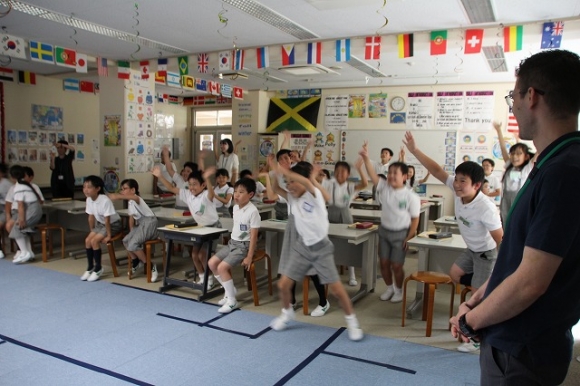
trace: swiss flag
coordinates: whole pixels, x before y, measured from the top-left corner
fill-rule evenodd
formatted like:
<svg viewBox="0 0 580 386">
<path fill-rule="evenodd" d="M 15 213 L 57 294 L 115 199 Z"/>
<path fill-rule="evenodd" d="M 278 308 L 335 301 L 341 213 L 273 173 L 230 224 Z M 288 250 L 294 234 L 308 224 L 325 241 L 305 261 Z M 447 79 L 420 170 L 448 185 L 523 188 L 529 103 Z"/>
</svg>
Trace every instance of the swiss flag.
<svg viewBox="0 0 580 386">
<path fill-rule="evenodd" d="M 148 79 L 149 79 L 149 60 L 144 60 L 146 61 L 140 61 L 141 75 L 141 79 L 145 80 Z"/>
<path fill-rule="evenodd" d="M 243 99 L 243 89 L 239 87 L 233 87 L 233 95 L 235 99 Z"/>
<path fill-rule="evenodd" d="M 467 54 L 480 53 L 482 46 L 483 35 L 484 29 L 470 29 L 466 31 L 466 37 L 465 48 L 464 53 Z"/>
</svg>

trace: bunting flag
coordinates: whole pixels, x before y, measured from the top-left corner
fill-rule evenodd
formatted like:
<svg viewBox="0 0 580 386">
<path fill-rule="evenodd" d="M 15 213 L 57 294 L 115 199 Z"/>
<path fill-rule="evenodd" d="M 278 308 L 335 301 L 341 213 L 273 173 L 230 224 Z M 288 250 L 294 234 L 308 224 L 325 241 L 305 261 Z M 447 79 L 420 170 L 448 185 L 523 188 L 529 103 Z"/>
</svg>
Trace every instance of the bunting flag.
<svg viewBox="0 0 580 386">
<path fill-rule="evenodd" d="M 28 71 L 18 71 L 19 83 L 24 84 L 36 85 L 36 74 Z"/>
<path fill-rule="evenodd" d="M 299 130 L 316 131 L 316 127 L 321 99 L 321 97 L 312 97 L 308 98 L 271 98 L 268 110 L 266 132 L 288 130 Z"/>
<path fill-rule="evenodd" d="M 155 82 L 156 84 L 165 85 L 166 83 L 166 77 L 167 73 L 166 71 L 165 75 L 161 75 L 159 72 L 155 72 Z"/>
<path fill-rule="evenodd" d="M 541 49 L 554 48 L 560 48 L 562 37 L 563 36 L 564 22 L 547 22 L 543 24 Z"/>
<path fill-rule="evenodd" d="M 481 51 L 484 31 L 483 29 L 470 29 L 466 31 L 466 38 L 464 54 L 470 54 L 478 53 Z"/>
<path fill-rule="evenodd" d="M 195 90 L 195 78 L 192 76 L 187 75 L 183 75 L 181 81 L 181 82 L 183 89 L 190 90 Z"/>
<path fill-rule="evenodd" d="M 239 49 L 237 49 L 233 51 L 234 60 L 234 64 L 233 69 L 237 71 L 242 70 L 243 70 L 244 66 L 245 50 Z"/>
<path fill-rule="evenodd" d="M 228 98 L 232 98 L 232 86 L 228 84 L 221 84 L 221 95 L 224 97 Z"/>
<path fill-rule="evenodd" d="M 53 47 L 52 45 L 35 41 L 29 41 L 29 48 L 31 60 L 34 61 L 54 64 L 54 58 Z"/>
<path fill-rule="evenodd" d="M 208 91 L 207 86 L 207 81 L 203 79 L 201 79 L 197 78 L 195 84 L 196 82 L 196 90 L 206 92 Z"/>
<path fill-rule="evenodd" d="M 96 82 L 94 84 L 94 92 L 95 94 L 99 94 L 100 90 L 100 83 Z"/>
<path fill-rule="evenodd" d="M 365 60 L 380 60 L 381 36 L 373 36 L 371 37 L 366 37 L 365 46 Z"/>
<path fill-rule="evenodd" d="M 181 80 L 180 75 L 179 73 L 175 73 L 171 72 L 168 71 L 167 74 L 166 83 L 167 81 L 167 86 L 175 87 L 179 87 L 180 89 L 181 85 L 180 80 Z"/>
<path fill-rule="evenodd" d="M 14 81 L 14 72 L 13 70 L 8 68 L 4 68 L 0 67 L 0 81 Z"/>
<path fill-rule="evenodd" d="M 56 65 L 76 69 L 76 51 L 71 49 L 66 48 L 57 46 L 55 46 L 54 52 Z"/>
<path fill-rule="evenodd" d="M 320 64 L 321 62 L 321 55 L 322 43 L 320 42 L 313 42 L 308 44 L 307 64 Z"/>
<path fill-rule="evenodd" d="M 292 44 L 288 45 L 282 45 L 282 64 L 283 66 L 294 65 L 295 63 L 295 53 L 294 46 L 295 45 Z"/>
<path fill-rule="evenodd" d="M 445 55 L 447 46 L 447 30 L 442 30 L 438 31 L 432 31 L 431 34 L 430 55 Z"/>
<path fill-rule="evenodd" d="M 402 58 L 413 57 L 413 34 L 399 34 L 398 37 L 398 46 L 399 58 Z"/>
<path fill-rule="evenodd" d="M 224 71 L 231 70 L 232 67 L 231 62 L 231 51 L 220 51 L 218 55 L 219 60 L 219 65 L 218 67 L 220 71 Z"/>
<path fill-rule="evenodd" d="M 80 81 L 77 79 L 68 78 L 63 80 L 63 87 L 65 91 L 74 91 L 79 92 L 80 90 Z"/>
<path fill-rule="evenodd" d="M 0 55 L 7 56 L 20 59 L 27 59 L 25 47 L 26 47 L 26 43 L 23 38 L 17 37 L 12 35 L 4 34 L 0 42 Z"/>
<path fill-rule="evenodd" d="M 350 59 L 350 39 L 343 39 L 341 40 L 336 40 L 336 61 L 338 62 L 349 61 Z"/>
<path fill-rule="evenodd" d="M 209 55 L 206 53 L 200 53 L 202 54 L 198 54 L 197 58 L 198 62 L 198 72 L 201 73 L 208 73 L 209 67 Z"/>
<path fill-rule="evenodd" d="M 89 81 L 80 81 L 80 92 L 94 93 L 95 92 L 94 83 Z"/>
<path fill-rule="evenodd" d="M 188 56 L 181 56 L 183 57 L 178 57 L 178 65 L 180 73 L 181 76 L 189 74 L 188 73 Z"/>
<path fill-rule="evenodd" d="M 118 68 L 118 78 L 121 79 L 130 79 L 130 63 L 127 61 L 119 61 L 117 62 Z"/>
<path fill-rule="evenodd" d="M 108 77 L 109 74 L 108 69 L 108 62 L 106 58 L 98 57 L 97 56 L 97 61 L 98 75 L 104 77 Z"/>
<path fill-rule="evenodd" d="M 179 97 L 177 96 L 169 95 L 168 98 L 168 104 L 179 104 Z"/>
<path fill-rule="evenodd" d="M 88 61 L 87 56 L 86 54 L 82 54 L 77 52 L 76 55 L 76 72 L 79 73 L 87 73 L 88 71 Z"/>
<path fill-rule="evenodd" d="M 269 51 L 268 47 L 261 47 L 256 49 L 257 65 L 258 69 L 262 68 L 269 67 Z"/>
<path fill-rule="evenodd" d="M 235 87 L 234 85 L 233 90 L 233 97 L 236 99 L 243 99 L 243 89 L 240 87 Z"/>
<path fill-rule="evenodd" d="M 150 74 L 149 73 L 149 60 L 143 60 L 145 61 L 140 61 L 141 79 L 144 80 L 150 79 L 149 78 Z"/>
<path fill-rule="evenodd" d="M 513 133 L 518 133 L 519 131 L 519 126 L 517 121 L 513 113 L 512 108 L 509 108 L 508 114 L 507 125 L 507 131 Z"/>
<path fill-rule="evenodd" d="M 158 74 L 162 77 L 165 77 L 167 73 L 168 58 L 159 58 L 157 61 L 157 69 L 156 74 Z"/>
<path fill-rule="evenodd" d="M 517 26 L 504 27 L 504 52 L 509 52 L 518 51 L 522 50 L 523 32 L 523 25 Z"/>
<path fill-rule="evenodd" d="M 208 91 L 213 95 L 220 95 L 220 85 L 218 82 L 212 81 L 208 81 L 208 86 L 209 90 Z"/>
</svg>

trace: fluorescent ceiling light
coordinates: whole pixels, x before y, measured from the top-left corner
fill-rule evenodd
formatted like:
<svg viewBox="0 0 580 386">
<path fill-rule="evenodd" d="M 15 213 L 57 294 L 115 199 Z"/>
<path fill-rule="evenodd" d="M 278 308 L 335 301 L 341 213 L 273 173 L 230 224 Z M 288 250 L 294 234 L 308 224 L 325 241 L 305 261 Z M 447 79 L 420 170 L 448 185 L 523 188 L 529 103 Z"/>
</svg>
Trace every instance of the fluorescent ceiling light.
<svg viewBox="0 0 580 386">
<path fill-rule="evenodd" d="M 217 78 L 222 79 L 227 78 L 231 80 L 244 79 L 248 79 L 248 75 L 245 74 L 237 71 L 233 71 L 235 72 L 222 72 L 217 74 Z"/>
<path fill-rule="evenodd" d="M 377 69 L 362 61 L 355 56 L 351 55 L 351 59 L 345 63 L 347 63 L 356 69 L 372 77 L 378 78 L 383 77 L 387 77 L 387 75 Z"/>
<path fill-rule="evenodd" d="M 481 47 L 484 53 L 489 66 L 492 72 L 507 72 L 508 70 L 504 54 L 502 46 L 497 45 L 493 45 L 495 46 Z"/>
<path fill-rule="evenodd" d="M 228 4 L 237 8 L 253 17 L 266 23 L 300 40 L 317 39 L 321 37 L 320 36 L 305 28 L 297 24 L 291 20 L 254 0 L 222 0 L 222 2 Z"/>
<path fill-rule="evenodd" d="M 326 67 L 319 64 L 310 64 L 308 65 L 301 65 L 287 66 L 278 68 L 279 71 L 285 72 L 292 75 L 299 76 L 311 75 L 328 74 L 334 74 L 338 75 L 340 74 Z"/>
<path fill-rule="evenodd" d="M 460 0 L 463 6 L 469 19 L 472 24 L 489 23 L 495 22 L 496 20 L 491 0 Z"/>
</svg>

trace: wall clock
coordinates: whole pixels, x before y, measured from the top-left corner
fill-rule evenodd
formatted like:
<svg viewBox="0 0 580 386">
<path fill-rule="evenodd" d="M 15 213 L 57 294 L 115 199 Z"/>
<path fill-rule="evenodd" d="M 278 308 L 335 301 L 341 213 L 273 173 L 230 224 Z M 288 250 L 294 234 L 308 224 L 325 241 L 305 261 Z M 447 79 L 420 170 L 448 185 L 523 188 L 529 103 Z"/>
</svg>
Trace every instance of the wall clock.
<svg viewBox="0 0 580 386">
<path fill-rule="evenodd" d="M 391 107 L 394 111 L 402 111 L 405 106 L 405 100 L 403 97 L 397 96 L 392 98 L 390 103 Z"/>
</svg>

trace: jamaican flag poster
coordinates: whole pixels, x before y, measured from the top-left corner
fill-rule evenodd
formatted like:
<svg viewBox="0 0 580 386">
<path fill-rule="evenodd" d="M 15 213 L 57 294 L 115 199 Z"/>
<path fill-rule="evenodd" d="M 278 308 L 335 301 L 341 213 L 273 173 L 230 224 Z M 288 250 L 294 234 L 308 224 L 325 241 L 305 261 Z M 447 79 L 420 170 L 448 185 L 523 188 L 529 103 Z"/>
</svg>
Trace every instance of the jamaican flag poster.
<svg viewBox="0 0 580 386">
<path fill-rule="evenodd" d="M 266 132 L 281 132 L 285 130 L 293 131 L 297 130 L 316 131 L 316 127 L 321 97 L 310 97 L 308 98 L 271 98 L 268 111 L 267 124 Z"/>
</svg>

